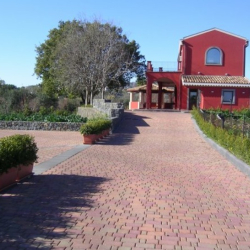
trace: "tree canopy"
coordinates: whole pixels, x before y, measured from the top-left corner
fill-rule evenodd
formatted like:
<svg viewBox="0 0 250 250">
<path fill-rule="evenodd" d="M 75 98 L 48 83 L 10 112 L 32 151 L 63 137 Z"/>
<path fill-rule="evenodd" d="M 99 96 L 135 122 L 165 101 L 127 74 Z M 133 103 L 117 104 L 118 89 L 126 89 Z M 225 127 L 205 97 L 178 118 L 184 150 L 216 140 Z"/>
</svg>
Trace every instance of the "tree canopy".
<svg viewBox="0 0 250 250">
<path fill-rule="evenodd" d="M 51 94 L 66 92 L 81 96 L 85 103 L 89 102 L 92 103 L 93 97 L 100 92 L 103 92 L 105 88 L 114 89 L 127 85 L 132 77 L 136 76 L 140 79 L 144 78 L 145 70 L 145 60 L 144 56 L 140 54 L 139 45 L 134 41 L 130 41 L 123 33 L 122 29 L 109 23 L 102 23 L 98 21 L 91 22 L 75 20 L 71 22 L 60 22 L 58 27 L 50 31 L 46 41 L 36 48 L 37 58 L 35 69 L 36 75 L 42 79 L 42 86 L 45 92 Z"/>
<path fill-rule="evenodd" d="M 60 21 L 58 27 L 51 30 L 49 32 L 47 40 L 39 46 L 36 47 L 36 51 L 37 55 L 36 60 L 35 69 L 34 71 L 38 78 L 42 79 L 42 84 L 41 84 L 44 92 L 49 95 L 53 95 L 56 93 L 60 93 L 59 86 L 59 84 L 56 79 L 54 70 L 53 66 L 55 59 L 55 52 L 58 45 L 61 40 L 62 40 L 63 34 L 67 28 L 71 26 L 73 22 L 68 22 L 70 21 L 64 22 Z"/>
</svg>

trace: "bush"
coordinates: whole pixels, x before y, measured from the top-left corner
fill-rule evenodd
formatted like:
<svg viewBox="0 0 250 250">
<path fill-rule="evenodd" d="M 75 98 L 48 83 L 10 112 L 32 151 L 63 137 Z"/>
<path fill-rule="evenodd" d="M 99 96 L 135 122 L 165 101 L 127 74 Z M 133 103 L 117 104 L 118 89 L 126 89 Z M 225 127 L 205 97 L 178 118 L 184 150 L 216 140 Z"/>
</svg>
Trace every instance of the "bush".
<svg viewBox="0 0 250 250">
<path fill-rule="evenodd" d="M 62 97 L 63 98 L 59 98 L 58 107 L 59 110 L 65 110 L 69 112 L 75 112 L 80 105 L 80 99 L 77 98 L 73 99 Z"/>
<path fill-rule="evenodd" d="M 0 174 L 9 171 L 7 170 L 13 167 L 18 167 L 18 165 L 28 165 L 35 162 L 38 158 L 37 154 L 38 150 L 38 149 L 33 137 L 29 135 L 18 135 L 20 134 L 15 135 L 6 137 L 0 139 Z"/>
<path fill-rule="evenodd" d="M 3 121 L 28 121 L 33 122 L 31 121 L 50 122 L 78 122 L 83 123 L 81 122 L 86 122 L 87 119 L 78 115 L 72 114 L 66 111 L 55 111 L 52 113 L 48 112 L 48 110 L 44 108 L 41 107 L 41 110 L 37 113 L 33 113 L 29 115 L 25 115 L 24 113 L 13 113 L 5 115 L 6 114 L 0 114 L 0 120 Z"/>
<path fill-rule="evenodd" d="M 91 119 L 89 120 L 84 124 L 80 127 L 80 133 L 84 135 L 95 134 L 99 134 L 103 131 L 111 128 L 111 120 L 110 120 L 103 118 L 99 118 L 95 119 Z"/>
<path fill-rule="evenodd" d="M 210 123 L 205 121 L 199 113 L 197 109 L 193 109 L 192 114 L 198 125 L 203 132 L 210 138 L 239 158 L 244 161 L 248 164 L 250 164 L 250 141 L 248 138 L 241 136 L 243 135 L 238 135 L 226 130 L 219 127 L 215 127 L 214 125 Z"/>
</svg>

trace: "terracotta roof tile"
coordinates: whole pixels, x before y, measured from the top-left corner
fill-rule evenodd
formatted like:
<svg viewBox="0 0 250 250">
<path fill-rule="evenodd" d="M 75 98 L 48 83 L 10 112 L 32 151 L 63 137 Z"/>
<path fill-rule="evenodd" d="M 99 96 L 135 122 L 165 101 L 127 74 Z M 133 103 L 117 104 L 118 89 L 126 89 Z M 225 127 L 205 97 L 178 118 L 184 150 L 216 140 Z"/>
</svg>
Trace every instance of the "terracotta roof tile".
<svg viewBox="0 0 250 250">
<path fill-rule="evenodd" d="M 147 85 L 141 85 L 143 86 L 139 86 L 132 88 L 127 89 L 127 92 L 133 92 L 146 91 Z M 174 90 L 173 88 L 163 87 L 162 88 L 162 89 L 168 92 L 173 92 Z M 154 91 L 158 91 L 159 88 L 158 85 L 154 84 L 152 84 L 152 90 Z"/>
<path fill-rule="evenodd" d="M 230 84 L 234 85 L 250 85 L 250 81 L 246 78 L 242 76 L 223 76 L 203 75 L 183 75 L 182 77 L 183 85 L 187 85 L 186 86 L 190 85 L 194 86 L 197 82 L 197 86 L 204 85 L 205 87 L 205 85 L 209 86 L 210 84 L 212 85 L 225 86 L 223 85 L 230 86 Z"/>
</svg>

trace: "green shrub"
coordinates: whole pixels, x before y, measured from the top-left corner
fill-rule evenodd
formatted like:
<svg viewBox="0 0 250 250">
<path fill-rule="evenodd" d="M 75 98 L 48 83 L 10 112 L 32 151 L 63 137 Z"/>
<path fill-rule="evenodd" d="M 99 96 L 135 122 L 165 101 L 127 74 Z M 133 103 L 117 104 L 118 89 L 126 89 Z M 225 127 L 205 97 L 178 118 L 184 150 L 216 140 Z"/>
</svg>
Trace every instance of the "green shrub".
<svg viewBox="0 0 250 250">
<path fill-rule="evenodd" d="M 9 168 L 16 167 L 21 164 L 26 165 L 28 165 L 35 162 L 38 158 L 37 154 L 38 150 L 38 149 L 33 137 L 29 135 L 22 135 L 16 134 L 16 135 L 5 137 L 0 139 L 0 174 L 8 171 Z"/>
<path fill-rule="evenodd" d="M 89 108 L 93 108 L 93 105 L 87 104 L 88 105 L 82 104 L 81 107 Z"/>
<path fill-rule="evenodd" d="M 105 130 L 110 129 L 111 127 L 111 120 L 110 120 L 103 118 L 94 118 L 89 120 L 84 124 L 80 127 L 80 133 L 84 135 L 94 134 L 98 134 Z"/>
<path fill-rule="evenodd" d="M 204 120 L 200 114 L 197 109 L 193 109 L 192 114 L 198 125 L 203 132 L 203 133 L 236 156 L 247 163 L 248 164 L 250 164 L 250 141 L 248 138 L 244 137 L 243 136 L 236 133 L 232 133 L 232 131 L 228 131 L 219 127 L 216 127 L 212 124 L 208 122 L 204 121 Z"/>
<path fill-rule="evenodd" d="M 48 109 L 46 107 L 42 106 L 40 106 L 39 111 L 40 116 L 41 115 L 45 115 L 49 113 Z"/>
<path fill-rule="evenodd" d="M 51 114 L 46 108 L 42 107 L 41 106 L 40 112 L 29 114 L 31 115 L 26 115 L 22 113 L 0 114 L 0 120 L 3 121 L 28 121 L 53 122 L 86 122 L 87 118 L 76 115 L 66 111 L 55 111 Z"/>
</svg>

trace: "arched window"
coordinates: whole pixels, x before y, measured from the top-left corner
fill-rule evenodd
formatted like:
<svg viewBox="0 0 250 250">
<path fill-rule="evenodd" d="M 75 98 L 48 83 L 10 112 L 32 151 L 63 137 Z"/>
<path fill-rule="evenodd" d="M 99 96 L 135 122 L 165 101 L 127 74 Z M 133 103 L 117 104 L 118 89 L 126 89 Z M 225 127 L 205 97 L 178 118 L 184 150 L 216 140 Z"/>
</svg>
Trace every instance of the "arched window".
<svg viewBox="0 0 250 250">
<path fill-rule="evenodd" d="M 222 65 L 222 52 L 219 48 L 215 47 L 211 47 L 213 48 L 209 48 L 206 52 L 205 57 L 205 64 L 208 65 Z"/>
</svg>

